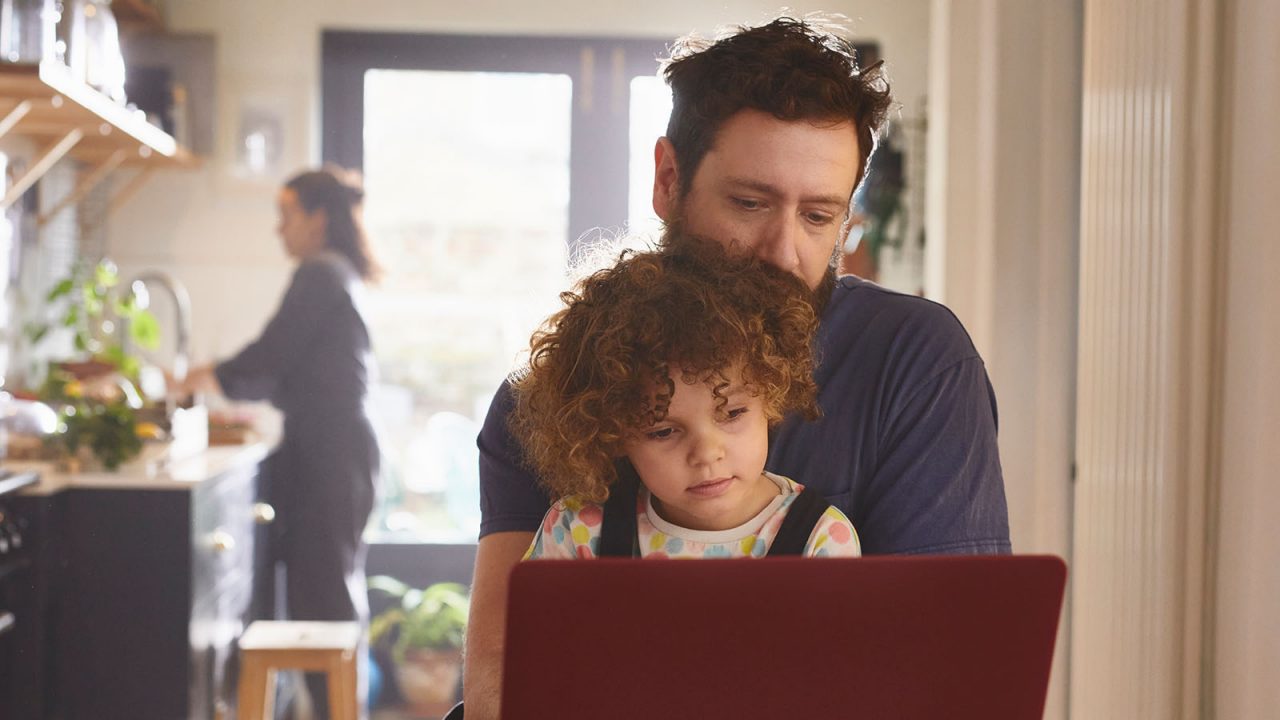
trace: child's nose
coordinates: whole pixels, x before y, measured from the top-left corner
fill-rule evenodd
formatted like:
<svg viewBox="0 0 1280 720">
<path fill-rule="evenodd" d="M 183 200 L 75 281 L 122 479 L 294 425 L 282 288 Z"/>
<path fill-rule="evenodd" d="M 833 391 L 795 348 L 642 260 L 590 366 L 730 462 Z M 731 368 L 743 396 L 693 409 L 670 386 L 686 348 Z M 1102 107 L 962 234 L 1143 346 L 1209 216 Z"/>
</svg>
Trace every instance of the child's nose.
<svg viewBox="0 0 1280 720">
<path fill-rule="evenodd" d="M 710 432 L 699 435 L 691 450 L 691 463 L 695 466 L 701 466 L 710 464 L 720 461 L 725 457 L 724 442 L 718 433 Z"/>
</svg>

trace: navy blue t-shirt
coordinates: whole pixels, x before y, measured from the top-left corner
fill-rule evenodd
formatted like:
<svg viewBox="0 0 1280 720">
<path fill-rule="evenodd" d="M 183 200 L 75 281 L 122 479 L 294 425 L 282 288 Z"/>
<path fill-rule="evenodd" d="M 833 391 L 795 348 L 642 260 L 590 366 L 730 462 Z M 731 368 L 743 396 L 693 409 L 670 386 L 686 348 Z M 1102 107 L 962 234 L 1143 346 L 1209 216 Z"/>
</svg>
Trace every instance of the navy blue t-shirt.
<svg viewBox="0 0 1280 720">
<path fill-rule="evenodd" d="M 864 554 L 1010 553 L 1007 510 L 996 440 L 996 402 L 985 368 L 964 328 L 948 309 L 931 301 L 896 293 L 854 277 L 839 278 L 819 326 L 817 381 L 822 418 L 810 423 L 797 416 L 786 419 L 773 433 L 766 469 L 817 490 L 849 517 L 859 534 Z M 506 426 L 512 403 L 510 386 L 504 382 L 497 392 L 480 433 L 481 535 L 506 531 L 536 531 L 550 501 L 522 462 L 520 449 Z"/>
</svg>

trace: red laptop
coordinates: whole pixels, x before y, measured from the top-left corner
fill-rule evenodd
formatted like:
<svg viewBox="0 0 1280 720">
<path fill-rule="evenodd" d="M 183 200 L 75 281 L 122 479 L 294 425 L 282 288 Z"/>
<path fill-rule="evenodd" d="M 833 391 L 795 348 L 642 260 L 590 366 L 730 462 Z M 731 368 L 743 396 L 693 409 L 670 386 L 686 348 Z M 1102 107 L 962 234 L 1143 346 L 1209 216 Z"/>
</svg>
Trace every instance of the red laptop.
<svg viewBox="0 0 1280 720">
<path fill-rule="evenodd" d="M 502 706 L 504 718 L 717 719 L 855 718 L 1020 720 L 1042 717 L 1066 576 L 1063 560 L 1045 556 L 995 557 L 879 557 L 856 559 L 660 560 L 533 561 L 519 564 L 511 576 Z"/>
</svg>

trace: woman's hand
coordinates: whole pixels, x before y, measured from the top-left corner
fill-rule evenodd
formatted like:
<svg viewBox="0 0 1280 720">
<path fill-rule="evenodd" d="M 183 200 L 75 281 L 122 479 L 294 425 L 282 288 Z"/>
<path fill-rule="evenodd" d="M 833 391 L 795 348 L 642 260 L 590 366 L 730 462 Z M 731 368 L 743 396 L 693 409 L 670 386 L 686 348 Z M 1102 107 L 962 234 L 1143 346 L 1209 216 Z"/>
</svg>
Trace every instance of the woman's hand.
<svg viewBox="0 0 1280 720">
<path fill-rule="evenodd" d="M 189 370 L 185 377 L 179 380 L 169 371 L 165 370 L 165 378 L 167 395 L 180 400 L 195 394 L 223 394 L 212 365 L 204 365 Z"/>
</svg>

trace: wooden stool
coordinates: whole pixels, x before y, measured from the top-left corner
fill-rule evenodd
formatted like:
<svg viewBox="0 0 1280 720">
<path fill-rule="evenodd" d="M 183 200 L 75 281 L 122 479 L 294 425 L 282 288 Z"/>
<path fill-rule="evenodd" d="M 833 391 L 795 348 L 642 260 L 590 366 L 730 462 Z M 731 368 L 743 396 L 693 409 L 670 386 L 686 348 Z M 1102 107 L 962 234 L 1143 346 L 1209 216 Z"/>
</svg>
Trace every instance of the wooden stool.
<svg viewBox="0 0 1280 720">
<path fill-rule="evenodd" d="M 357 705 L 357 654 L 362 632 L 361 626 L 354 622 L 254 621 L 240 638 L 241 664 L 238 691 L 238 720 L 268 720 L 274 717 L 275 671 L 288 669 L 326 673 L 331 720 L 357 720 L 359 713 Z"/>
</svg>

